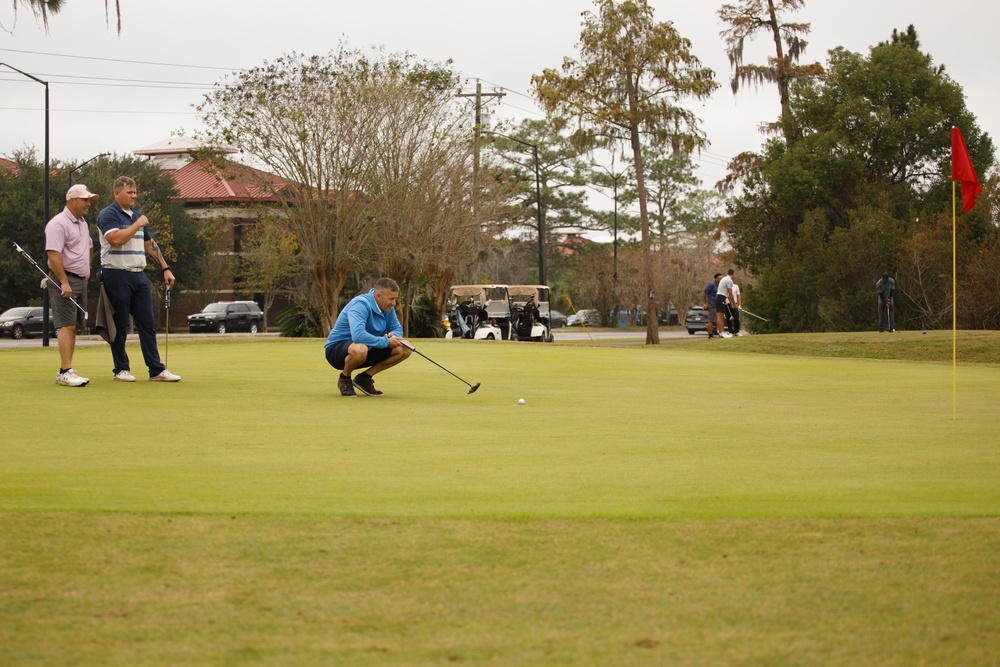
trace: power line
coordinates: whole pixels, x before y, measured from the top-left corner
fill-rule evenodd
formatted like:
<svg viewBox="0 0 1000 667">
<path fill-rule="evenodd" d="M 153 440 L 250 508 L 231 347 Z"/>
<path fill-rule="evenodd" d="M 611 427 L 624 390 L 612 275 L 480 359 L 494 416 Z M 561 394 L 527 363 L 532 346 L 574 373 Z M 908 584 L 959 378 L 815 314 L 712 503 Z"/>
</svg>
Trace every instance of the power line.
<svg viewBox="0 0 1000 667">
<path fill-rule="evenodd" d="M 501 102 L 500 105 L 506 107 L 534 115 L 544 117 L 545 114 L 536 110 L 532 110 L 526 109 L 519 107 L 506 103 Z"/>
<path fill-rule="evenodd" d="M 119 83 L 102 83 L 67 81 L 50 81 L 50 83 L 55 83 L 66 86 L 82 86 L 101 87 L 124 88 L 164 89 L 167 90 L 212 90 L 214 86 L 207 84 L 179 86 L 173 85 L 154 85 Z M 0 78 L 0 81 L 13 81 L 13 79 L 8 79 Z"/>
<path fill-rule="evenodd" d="M 191 65 L 175 63 L 165 63 L 145 61 L 104 58 L 66 54 L 41 52 L 15 49 L 0 48 L 0 51 L 5 52 L 17 53 L 85 60 L 131 64 L 198 69 L 218 70 L 223 71 L 246 71 L 246 68 L 230 68 L 213 66 L 197 65 Z"/>
<path fill-rule="evenodd" d="M 108 81 L 134 83 L 163 84 L 167 85 L 196 86 L 215 85 L 203 82 L 181 81 L 171 81 L 105 77 L 101 77 L 78 75 L 72 75 L 52 73 L 35 73 L 36 76 L 48 78 L 51 83 L 53 78 L 62 79 L 82 79 L 96 81 Z M 5 81 L 14 81 L 20 79 L 8 79 L 4 78 Z M 68 83 L 66 82 L 54 81 L 57 83 Z"/>
<path fill-rule="evenodd" d="M 49 109 L 54 113 L 86 113 L 109 114 L 134 114 L 157 115 L 197 115 L 196 111 L 139 111 L 92 109 Z M 43 108 L 13 107 L 0 107 L 0 111 L 19 111 L 34 112 L 43 111 Z"/>
<path fill-rule="evenodd" d="M 482 80 L 483 82 L 501 89 L 512 94 L 527 98 L 533 101 L 536 99 L 528 94 L 522 92 L 497 83 L 484 80 Z"/>
</svg>

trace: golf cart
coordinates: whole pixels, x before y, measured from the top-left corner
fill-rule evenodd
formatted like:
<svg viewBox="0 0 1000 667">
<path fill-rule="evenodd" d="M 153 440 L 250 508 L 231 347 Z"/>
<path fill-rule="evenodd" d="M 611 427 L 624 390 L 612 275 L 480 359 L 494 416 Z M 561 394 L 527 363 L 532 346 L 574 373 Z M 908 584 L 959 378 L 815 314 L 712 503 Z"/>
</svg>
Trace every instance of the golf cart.
<svg viewBox="0 0 1000 667">
<path fill-rule="evenodd" d="M 508 291 L 510 302 L 510 314 L 513 336 L 518 340 L 527 341 L 552 342 L 553 336 L 551 331 L 550 320 L 549 287 L 542 285 L 513 285 L 508 287 Z"/>
<path fill-rule="evenodd" d="M 445 334 L 445 339 L 458 338 L 485 340 L 503 340 L 511 338 L 510 309 L 506 285 L 486 285 L 455 285 L 450 287 L 450 296 L 448 301 L 449 327 Z"/>
</svg>

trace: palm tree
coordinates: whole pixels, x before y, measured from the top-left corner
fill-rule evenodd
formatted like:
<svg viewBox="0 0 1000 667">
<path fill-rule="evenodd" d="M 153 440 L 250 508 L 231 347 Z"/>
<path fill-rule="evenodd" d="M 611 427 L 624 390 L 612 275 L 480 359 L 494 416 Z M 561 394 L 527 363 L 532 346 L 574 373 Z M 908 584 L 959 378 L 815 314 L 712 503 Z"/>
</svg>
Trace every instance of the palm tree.
<svg viewBox="0 0 1000 667">
<path fill-rule="evenodd" d="M 51 15 L 57 14 L 65 5 L 65 0 L 14 0 L 13 5 L 16 13 L 19 4 L 30 8 L 37 19 L 41 19 L 47 33 L 48 31 L 50 13 Z M 120 36 L 121 30 L 121 21 L 120 0 L 114 0 L 117 22 L 117 30 Z M 109 4 L 110 0 L 105 0 L 106 20 L 109 16 Z"/>
</svg>

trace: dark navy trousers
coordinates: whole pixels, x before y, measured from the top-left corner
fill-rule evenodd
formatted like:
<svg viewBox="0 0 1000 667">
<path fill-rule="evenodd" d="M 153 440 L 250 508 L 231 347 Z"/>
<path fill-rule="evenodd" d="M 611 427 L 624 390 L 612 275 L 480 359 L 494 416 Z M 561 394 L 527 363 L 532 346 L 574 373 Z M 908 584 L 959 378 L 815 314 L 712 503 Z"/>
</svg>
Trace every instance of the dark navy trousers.
<svg viewBox="0 0 1000 667">
<path fill-rule="evenodd" d="M 114 318 L 116 329 L 116 336 L 111 346 L 114 363 L 114 373 L 124 370 L 130 370 L 129 358 L 126 352 L 126 339 L 130 314 L 138 334 L 144 361 L 149 370 L 149 376 L 153 377 L 160 374 L 165 368 L 160 359 L 157 346 L 155 324 L 150 285 L 144 272 L 132 272 L 124 270 L 104 268 L 102 272 L 102 281 L 109 300 L 114 310 Z"/>
</svg>

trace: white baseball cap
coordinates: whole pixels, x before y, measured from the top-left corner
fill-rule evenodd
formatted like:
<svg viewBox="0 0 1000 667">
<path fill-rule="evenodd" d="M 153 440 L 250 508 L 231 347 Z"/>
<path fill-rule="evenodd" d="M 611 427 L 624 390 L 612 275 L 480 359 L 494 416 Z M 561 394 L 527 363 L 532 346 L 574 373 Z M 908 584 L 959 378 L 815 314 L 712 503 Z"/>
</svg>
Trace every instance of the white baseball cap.
<svg viewBox="0 0 1000 667">
<path fill-rule="evenodd" d="M 85 185 L 81 184 L 77 184 L 70 187 L 66 194 L 66 200 L 69 201 L 72 199 L 97 199 L 99 195 L 91 193 Z"/>
</svg>

